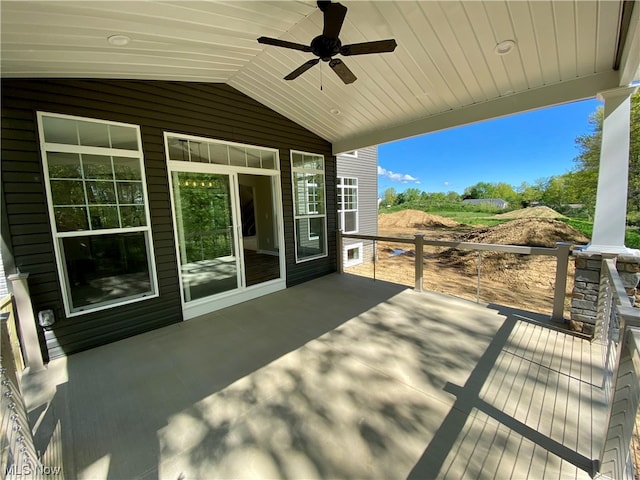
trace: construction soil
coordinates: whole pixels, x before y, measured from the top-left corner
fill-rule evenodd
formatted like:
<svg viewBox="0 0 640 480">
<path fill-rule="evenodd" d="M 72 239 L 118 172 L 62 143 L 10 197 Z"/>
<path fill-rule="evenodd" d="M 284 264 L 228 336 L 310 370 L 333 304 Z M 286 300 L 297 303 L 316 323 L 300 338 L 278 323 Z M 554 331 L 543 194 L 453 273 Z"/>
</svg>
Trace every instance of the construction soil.
<svg viewBox="0 0 640 480">
<path fill-rule="evenodd" d="M 481 252 L 425 245 L 424 250 L 424 289 L 430 290 L 488 303 L 492 303 L 545 314 L 551 314 L 555 282 L 556 258 L 548 256 L 511 254 L 495 252 Z M 417 233 L 423 233 L 425 239 L 555 248 L 557 242 L 567 242 L 573 245 L 584 245 L 590 240 L 577 230 L 562 222 L 547 217 L 552 210 L 547 207 L 535 207 L 521 217 L 499 225 L 490 227 L 463 225 L 450 219 L 414 210 L 407 210 L 379 216 L 379 235 L 400 238 L 411 238 Z M 377 262 L 351 267 L 346 271 L 371 277 L 375 274 L 377 279 L 414 286 L 415 250 L 412 244 L 389 242 L 376 242 Z M 570 300 L 569 296 L 573 287 L 574 264 L 570 260 L 565 307 L 565 318 L 569 318 Z M 536 212 L 544 217 L 528 216 Z"/>
</svg>

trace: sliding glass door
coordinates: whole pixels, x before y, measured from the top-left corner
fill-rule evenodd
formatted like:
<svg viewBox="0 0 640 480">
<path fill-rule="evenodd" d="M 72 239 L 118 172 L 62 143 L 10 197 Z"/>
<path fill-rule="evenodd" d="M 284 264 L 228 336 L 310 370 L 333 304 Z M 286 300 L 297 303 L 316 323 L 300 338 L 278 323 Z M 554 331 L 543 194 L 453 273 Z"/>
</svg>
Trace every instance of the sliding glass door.
<svg viewBox="0 0 640 480">
<path fill-rule="evenodd" d="M 234 214 L 234 192 L 231 175 L 174 171 L 172 177 L 175 215 L 184 302 L 189 302 L 239 288 L 241 282 L 236 234 L 236 222 Z"/>
</svg>

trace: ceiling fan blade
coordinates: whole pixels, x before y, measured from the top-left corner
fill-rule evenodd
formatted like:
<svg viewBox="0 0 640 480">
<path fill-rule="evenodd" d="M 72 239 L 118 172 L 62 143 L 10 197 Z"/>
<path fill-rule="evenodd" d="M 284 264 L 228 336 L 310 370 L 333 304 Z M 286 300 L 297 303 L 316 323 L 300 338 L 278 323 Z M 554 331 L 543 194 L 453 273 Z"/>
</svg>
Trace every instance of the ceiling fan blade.
<svg viewBox="0 0 640 480">
<path fill-rule="evenodd" d="M 269 45 L 281 47 L 298 50 L 305 52 L 311 52 L 311 47 L 309 46 L 283 40 L 267 37 L 262 36 L 257 39 L 258 43 Z"/>
<path fill-rule="evenodd" d="M 323 9 L 324 23 L 323 35 L 327 37 L 337 39 L 343 24 L 347 12 L 347 8 L 339 3 L 331 3 Z"/>
<path fill-rule="evenodd" d="M 389 40 L 384 40 L 345 45 L 340 48 L 340 54 L 345 56 L 378 53 L 393 52 L 397 45 L 396 41 L 393 39 L 387 39 Z"/>
<path fill-rule="evenodd" d="M 332 59 L 329 63 L 329 65 L 345 84 L 349 84 L 355 82 L 357 78 L 345 64 L 339 59 Z"/>
<path fill-rule="evenodd" d="M 317 58 L 308 61 L 303 64 L 284 78 L 286 80 L 292 80 L 296 78 L 318 63 L 321 60 Z"/>
</svg>

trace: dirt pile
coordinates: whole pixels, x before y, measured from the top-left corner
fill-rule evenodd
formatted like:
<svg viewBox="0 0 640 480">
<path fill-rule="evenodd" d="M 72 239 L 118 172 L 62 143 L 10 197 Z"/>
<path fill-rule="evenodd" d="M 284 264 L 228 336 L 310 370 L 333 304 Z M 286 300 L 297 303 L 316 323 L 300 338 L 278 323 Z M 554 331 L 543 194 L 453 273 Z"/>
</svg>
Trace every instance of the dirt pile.
<svg viewBox="0 0 640 480">
<path fill-rule="evenodd" d="M 538 207 L 533 207 L 510 211 L 510 212 L 495 215 L 494 218 L 503 219 L 537 218 L 547 218 L 551 219 L 556 218 L 566 218 L 565 216 L 546 206 L 536 206 Z"/>
<path fill-rule="evenodd" d="M 494 226 L 475 230 L 460 236 L 460 240 L 466 242 L 487 243 L 507 245 L 517 245 L 543 247 L 555 247 L 556 242 L 568 242 L 572 244 L 585 244 L 590 240 L 576 229 L 560 221 L 546 218 L 522 218 Z"/>
<path fill-rule="evenodd" d="M 555 247 L 557 242 L 566 242 L 576 245 L 585 244 L 590 240 L 576 229 L 560 221 L 549 219 L 523 218 L 492 227 L 479 229 L 460 236 L 460 241 L 467 242 L 542 247 Z M 549 281 L 553 281 L 556 259 L 552 257 L 547 257 L 496 252 L 483 252 L 481 262 L 482 275 L 507 284 L 514 282 L 530 283 L 533 278 L 542 279 L 549 275 Z M 440 265 L 457 269 L 469 274 L 476 274 L 478 266 L 478 253 L 474 251 L 462 250 L 451 248 L 440 253 Z"/>
<path fill-rule="evenodd" d="M 394 228 L 417 229 L 451 227 L 456 227 L 461 224 L 445 217 L 430 214 L 422 211 L 408 209 L 392 213 L 379 215 L 378 224 L 380 229 Z"/>
</svg>

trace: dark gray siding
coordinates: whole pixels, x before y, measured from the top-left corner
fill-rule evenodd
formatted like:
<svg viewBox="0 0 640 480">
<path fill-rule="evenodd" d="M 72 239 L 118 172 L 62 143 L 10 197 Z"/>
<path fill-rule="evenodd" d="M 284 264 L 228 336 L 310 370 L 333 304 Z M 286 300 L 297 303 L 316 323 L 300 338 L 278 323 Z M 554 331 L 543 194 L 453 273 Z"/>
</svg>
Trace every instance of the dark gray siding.
<svg viewBox="0 0 640 480">
<path fill-rule="evenodd" d="M 359 221 L 357 233 L 364 235 L 377 235 L 378 229 L 378 209 L 377 205 L 378 195 L 378 177 L 377 173 L 378 157 L 378 146 L 373 146 L 357 150 L 357 157 L 338 155 L 337 160 L 337 177 L 353 177 L 358 178 L 358 215 Z M 373 252 L 371 244 L 356 239 L 344 239 L 344 245 L 363 242 L 365 247 L 365 259 L 370 260 Z"/>
<path fill-rule="evenodd" d="M 287 284 L 299 283 L 335 270 L 335 240 L 332 254 L 325 259 L 296 265 L 294 257 L 289 149 L 325 154 L 327 162 L 328 196 L 335 199 L 335 161 L 329 143 L 228 86 L 181 82 L 99 80 L 34 80 L 12 79 L 2 81 L 2 192 L 6 207 L 3 211 L 9 231 L 11 254 L 17 268 L 30 274 L 29 283 L 35 312 L 53 307 L 58 321 L 52 328 L 42 332 L 48 355 L 52 358 L 107 343 L 182 320 L 169 193 L 163 142 L 163 130 L 280 149 L 281 158 L 287 263 Z M 141 126 L 153 237 L 160 294 L 158 298 L 66 319 L 57 274 L 47 210 L 36 124 L 36 111 L 43 111 L 136 124 Z M 335 215 L 329 213 L 330 238 L 335 236 Z"/>
</svg>

